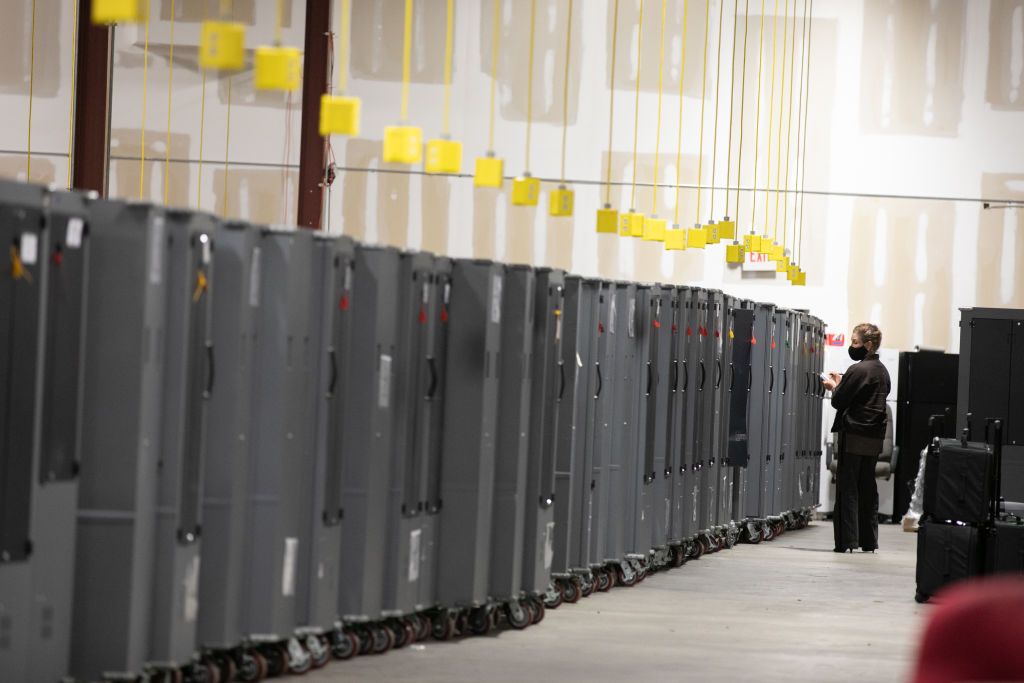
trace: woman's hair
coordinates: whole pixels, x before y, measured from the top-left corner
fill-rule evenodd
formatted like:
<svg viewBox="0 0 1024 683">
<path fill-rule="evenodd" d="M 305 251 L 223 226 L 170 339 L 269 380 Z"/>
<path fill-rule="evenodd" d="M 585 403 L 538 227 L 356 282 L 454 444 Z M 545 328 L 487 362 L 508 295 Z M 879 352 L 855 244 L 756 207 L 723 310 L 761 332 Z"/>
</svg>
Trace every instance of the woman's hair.
<svg viewBox="0 0 1024 683">
<path fill-rule="evenodd" d="M 860 323 L 853 330 L 853 334 L 857 335 L 860 339 L 862 344 L 866 345 L 871 344 L 871 352 L 877 352 L 880 347 L 882 339 L 882 335 L 880 330 L 876 325 L 869 323 Z"/>
</svg>

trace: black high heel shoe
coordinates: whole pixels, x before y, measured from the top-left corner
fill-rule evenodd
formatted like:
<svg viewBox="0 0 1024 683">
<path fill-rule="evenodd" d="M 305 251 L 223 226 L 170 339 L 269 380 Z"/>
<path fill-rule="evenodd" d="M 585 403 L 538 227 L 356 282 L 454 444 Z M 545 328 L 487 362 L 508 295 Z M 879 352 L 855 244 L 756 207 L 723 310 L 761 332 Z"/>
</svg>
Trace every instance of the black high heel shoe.
<svg viewBox="0 0 1024 683">
<path fill-rule="evenodd" d="M 853 548 L 848 548 L 844 549 L 838 548 L 834 548 L 833 552 L 838 553 L 846 553 L 848 552 L 852 554 L 853 550 Z"/>
</svg>

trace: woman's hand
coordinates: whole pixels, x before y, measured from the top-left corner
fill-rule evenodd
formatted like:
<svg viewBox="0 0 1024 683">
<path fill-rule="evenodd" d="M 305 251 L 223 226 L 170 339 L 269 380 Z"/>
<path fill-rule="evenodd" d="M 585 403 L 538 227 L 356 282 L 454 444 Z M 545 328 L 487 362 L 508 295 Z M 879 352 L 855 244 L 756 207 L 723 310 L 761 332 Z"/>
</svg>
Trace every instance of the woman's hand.
<svg viewBox="0 0 1024 683">
<path fill-rule="evenodd" d="M 838 383 L 831 377 L 828 379 L 823 379 L 822 383 L 825 389 L 829 391 L 834 391 Z"/>
</svg>

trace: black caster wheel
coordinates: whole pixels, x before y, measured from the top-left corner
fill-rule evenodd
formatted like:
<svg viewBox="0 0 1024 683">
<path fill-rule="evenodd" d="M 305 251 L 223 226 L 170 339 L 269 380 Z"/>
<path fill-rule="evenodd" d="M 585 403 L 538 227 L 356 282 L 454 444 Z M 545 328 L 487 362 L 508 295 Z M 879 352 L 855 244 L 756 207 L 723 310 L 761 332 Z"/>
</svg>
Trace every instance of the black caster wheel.
<svg viewBox="0 0 1024 683">
<path fill-rule="evenodd" d="M 359 641 L 354 633 L 346 629 L 342 630 L 336 630 L 331 637 L 331 652 L 334 658 L 340 660 L 349 660 L 359 652 Z"/>
<path fill-rule="evenodd" d="M 672 548 L 672 565 L 676 568 L 682 567 L 686 560 L 686 553 L 683 546 L 676 546 Z"/>
<path fill-rule="evenodd" d="M 304 640 L 303 644 L 308 655 L 311 661 L 311 667 L 318 669 L 323 667 L 330 661 L 331 657 L 330 641 L 326 636 L 314 635 L 308 635 Z"/>
<path fill-rule="evenodd" d="M 626 572 L 622 566 L 615 566 L 615 574 L 617 583 L 627 587 L 632 587 L 636 581 L 636 576 L 632 572 L 627 576 Z"/>
<path fill-rule="evenodd" d="M 598 580 L 597 591 L 606 592 L 611 589 L 614 584 L 614 574 L 610 570 L 602 569 L 598 575 Z"/>
<path fill-rule="evenodd" d="M 417 642 L 426 640 L 431 635 L 432 625 L 430 619 L 424 615 L 418 614 L 413 617 L 416 634 L 416 638 Z"/>
<path fill-rule="evenodd" d="M 394 649 L 400 649 L 414 641 L 414 633 L 410 630 L 406 631 L 406 624 L 402 621 L 395 620 L 388 623 L 383 627 L 390 631 L 394 642 Z"/>
<path fill-rule="evenodd" d="M 563 580 L 560 580 L 562 600 L 567 603 L 577 603 L 581 596 L 581 591 L 580 587 L 576 581 L 571 579 L 567 579 Z"/>
<path fill-rule="evenodd" d="M 381 654 L 394 647 L 395 643 L 394 633 L 387 626 L 374 625 L 371 629 L 371 639 L 372 643 L 371 650 L 372 654 Z"/>
<path fill-rule="evenodd" d="M 432 635 L 435 640 L 446 641 L 452 638 L 456 629 L 455 618 L 447 613 L 441 612 L 434 617 L 432 624 Z"/>
<path fill-rule="evenodd" d="M 704 555 L 706 548 L 704 539 L 699 537 L 694 544 L 694 559 L 700 559 Z"/>
<path fill-rule="evenodd" d="M 544 599 L 543 601 L 546 608 L 551 609 L 556 609 L 563 604 L 563 593 L 560 585 L 556 585 L 544 595 Z"/>
<path fill-rule="evenodd" d="M 243 652 L 239 657 L 237 668 L 234 679 L 226 679 L 229 680 L 235 680 L 245 683 L 252 683 L 264 679 L 267 675 L 267 663 L 264 657 L 258 652 Z"/>
<path fill-rule="evenodd" d="M 230 656 L 222 653 L 209 654 L 203 659 L 203 663 L 208 669 L 212 667 L 217 671 L 217 680 L 221 683 L 228 683 L 235 680 L 237 669 L 235 662 Z"/>
<path fill-rule="evenodd" d="M 546 607 L 544 601 L 536 598 L 533 602 L 532 619 L 532 624 L 538 624 L 544 619 L 546 612 Z"/>
<path fill-rule="evenodd" d="M 362 655 L 366 655 L 371 653 L 373 646 L 373 642 L 371 628 L 364 625 L 357 628 L 354 632 L 358 645 L 358 654 Z"/>
<path fill-rule="evenodd" d="M 470 611 L 468 617 L 468 629 L 475 635 L 482 636 L 488 634 L 492 627 L 492 618 L 490 611 L 487 607 L 478 607 Z"/>
<path fill-rule="evenodd" d="M 261 648 L 260 653 L 266 661 L 266 677 L 275 678 L 284 674 L 288 669 L 288 661 L 287 652 L 279 646 L 275 645 L 269 645 Z"/>
<path fill-rule="evenodd" d="M 520 602 L 512 601 L 505 604 L 505 615 L 510 626 L 516 630 L 520 630 L 524 629 L 531 624 L 533 619 L 532 609 L 527 599 Z"/>
<path fill-rule="evenodd" d="M 589 597 L 594 592 L 595 588 L 595 580 L 591 577 L 584 577 L 580 583 L 580 588 L 582 597 Z"/>
</svg>

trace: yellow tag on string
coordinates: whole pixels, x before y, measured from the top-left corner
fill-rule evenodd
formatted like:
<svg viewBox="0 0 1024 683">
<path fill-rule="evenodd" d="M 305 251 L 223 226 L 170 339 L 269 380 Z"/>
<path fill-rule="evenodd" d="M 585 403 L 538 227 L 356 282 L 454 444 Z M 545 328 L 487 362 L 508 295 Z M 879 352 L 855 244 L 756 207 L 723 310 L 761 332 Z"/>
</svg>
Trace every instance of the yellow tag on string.
<svg viewBox="0 0 1024 683">
<path fill-rule="evenodd" d="M 26 270 L 22 261 L 17 246 L 11 245 L 9 251 L 11 263 L 10 268 L 10 273 L 13 280 L 24 280 L 30 284 L 32 281 L 31 273 Z"/>
<path fill-rule="evenodd" d="M 204 271 L 200 269 L 201 270 L 197 270 L 196 285 L 192 298 L 194 303 L 198 302 L 203 295 L 207 291 L 208 285 L 208 280 Z"/>
</svg>

